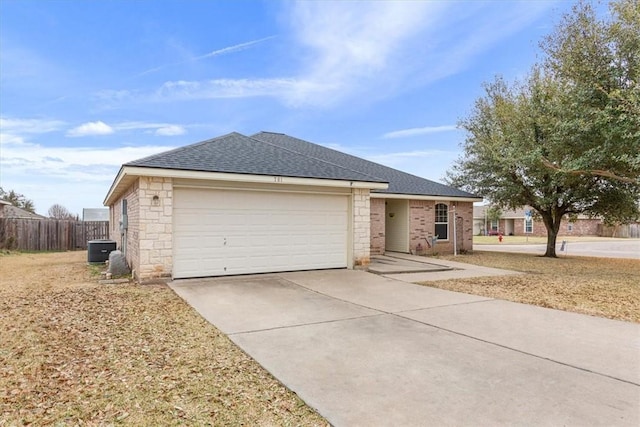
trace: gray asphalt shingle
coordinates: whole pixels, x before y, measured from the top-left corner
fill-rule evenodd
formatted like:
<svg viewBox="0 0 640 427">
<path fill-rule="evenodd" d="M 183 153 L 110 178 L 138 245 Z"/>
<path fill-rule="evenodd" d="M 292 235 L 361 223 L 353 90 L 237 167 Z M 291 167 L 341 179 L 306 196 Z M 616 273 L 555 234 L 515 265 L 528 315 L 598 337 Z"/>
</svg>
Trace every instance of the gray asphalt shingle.
<svg viewBox="0 0 640 427">
<path fill-rule="evenodd" d="M 283 134 L 268 132 L 261 132 L 251 137 L 292 150 L 302 154 L 326 161 L 333 164 L 369 175 L 378 177 L 389 183 L 389 188 L 385 190 L 372 190 L 375 192 L 397 194 L 409 194 L 434 196 L 467 197 L 477 197 L 474 195 L 455 188 L 410 174 L 373 162 Z"/>
<path fill-rule="evenodd" d="M 234 132 L 220 137 L 154 155 L 124 164 L 128 166 L 213 172 L 296 177 L 372 182 L 387 182 L 382 179 L 360 172 L 329 163 L 318 158 L 308 156 L 277 145 L 251 138 Z"/>
<path fill-rule="evenodd" d="M 455 197 L 476 197 L 471 194 L 448 186 L 350 155 L 280 133 L 260 132 L 250 137 L 234 132 L 229 134 L 130 162 L 124 166 L 130 166 L 169 169 L 262 175 L 389 183 L 388 190 L 372 190 L 381 193 Z"/>
</svg>

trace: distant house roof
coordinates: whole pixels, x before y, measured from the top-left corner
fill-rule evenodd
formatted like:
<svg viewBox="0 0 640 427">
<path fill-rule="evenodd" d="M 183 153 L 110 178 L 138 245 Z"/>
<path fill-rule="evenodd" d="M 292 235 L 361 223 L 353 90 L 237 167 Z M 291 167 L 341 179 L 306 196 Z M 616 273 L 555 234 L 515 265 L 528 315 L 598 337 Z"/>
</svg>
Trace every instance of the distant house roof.
<svg viewBox="0 0 640 427">
<path fill-rule="evenodd" d="M 524 218 L 525 216 L 525 210 L 531 210 L 533 214 L 534 210 L 529 207 L 525 207 L 515 210 L 503 210 L 502 213 L 501 218 L 507 219 Z M 484 205 L 480 206 L 473 206 L 473 218 L 485 218 L 485 212 L 491 207 L 488 205 Z"/>
<path fill-rule="evenodd" d="M 83 208 L 83 221 L 109 221 L 109 208 Z"/>
<path fill-rule="evenodd" d="M 46 219 L 46 217 L 25 210 L 12 205 L 12 204 L 4 200 L 0 200 L 0 217 L 5 218 L 28 219 Z"/>
</svg>

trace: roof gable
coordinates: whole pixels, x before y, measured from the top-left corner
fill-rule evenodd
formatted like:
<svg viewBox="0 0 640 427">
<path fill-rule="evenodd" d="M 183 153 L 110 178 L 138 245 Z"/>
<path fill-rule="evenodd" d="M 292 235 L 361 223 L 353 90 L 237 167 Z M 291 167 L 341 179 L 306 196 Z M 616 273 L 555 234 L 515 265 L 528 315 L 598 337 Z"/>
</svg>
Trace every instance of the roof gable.
<svg viewBox="0 0 640 427">
<path fill-rule="evenodd" d="M 283 134 L 268 132 L 261 132 L 251 136 L 253 138 L 295 151 L 301 154 L 325 161 L 345 168 L 381 178 L 390 184 L 387 190 L 374 190 L 371 192 L 433 196 L 478 198 L 473 194 L 439 183 L 404 172 L 373 162 L 319 145 Z"/>
</svg>

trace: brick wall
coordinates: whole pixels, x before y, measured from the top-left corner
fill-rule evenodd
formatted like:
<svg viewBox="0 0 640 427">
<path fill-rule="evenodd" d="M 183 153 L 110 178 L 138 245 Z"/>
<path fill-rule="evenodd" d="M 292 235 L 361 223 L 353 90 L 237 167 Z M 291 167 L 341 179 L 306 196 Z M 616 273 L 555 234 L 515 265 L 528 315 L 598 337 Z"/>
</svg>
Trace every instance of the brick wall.
<svg viewBox="0 0 640 427">
<path fill-rule="evenodd" d="M 420 200 L 409 200 L 410 218 L 410 249 L 413 253 L 417 252 L 418 242 L 427 254 L 435 252 L 442 254 L 454 253 L 452 210 L 454 202 L 440 202 Z M 457 219 L 456 228 L 457 241 L 456 242 L 458 251 L 464 250 L 471 251 L 473 247 L 473 202 L 455 202 Z M 435 248 L 427 249 L 425 238 L 431 243 L 431 239 L 434 235 L 435 229 L 435 207 L 436 203 L 445 203 L 449 208 L 449 240 L 439 240 Z"/>
<path fill-rule="evenodd" d="M 579 219 L 572 223 L 567 221 L 563 221 L 559 231 L 559 235 L 566 236 L 598 236 L 598 228 L 599 224 L 602 224 L 602 220 L 598 219 Z M 571 224 L 572 226 L 572 230 L 569 230 Z"/>
<path fill-rule="evenodd" d="M 386 211 L 385 206 L 385 199 L 379 198 L 370 198 L 370 253 L 373 255 L 379 255 L 384 254 L 385 248 L 385 215 Z"/>
<path fill-rule="evenodd" d="M 416 249 L 419 243 L 425 250 L 427 246 L 427 238 L 430 244 L 434 231 L 434 209 L 435 205 L 434 201 L 418 200 L 409 200 L 409 245 L 411 253 L 416 253 Z"/>
<path fill-rule="evenodd" d="M 564 218 L 559 229 L 558 236 L 598 236 L 598 225 L 603 222 L 599 219 L 578 219 L 574 222 L 569 222 L 569 220 Z M 547 237 L 547 231 L 544 223 L 540 220 L 534 220 L 531 236 L 543 237 Z M 513 229 L 516 236 L 522 236 L 526 235 L 524 227 L 524 218 L 517 218 L 513 220 L 514 225 Z M 504 234 L 506 229 L 506 221 L 510 220 L 501 219 L 499 222 L 499 231 Z"/>
<path fill-rule="evenodd" d="M 352 195 L 353 199 L 353 204 L 352 208 L 353 214 L 353 256 L 354 266 L 367 266 L 370 262 L 370 234 L 371 236 L 370 219 L 371 214 L 370 205 L 370 194 L 368 189 L 353 189 Z"/>
</svg>

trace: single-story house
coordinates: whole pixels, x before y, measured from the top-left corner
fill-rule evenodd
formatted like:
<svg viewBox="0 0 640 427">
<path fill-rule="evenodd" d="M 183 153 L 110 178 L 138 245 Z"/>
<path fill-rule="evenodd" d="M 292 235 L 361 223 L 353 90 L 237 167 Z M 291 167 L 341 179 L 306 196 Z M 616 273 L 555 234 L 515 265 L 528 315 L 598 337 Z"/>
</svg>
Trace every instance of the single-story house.
<svg viewBox="0 0 640 427">
<path fill-rule="evenodd" d="M 31 219 L 38 220 L 47 219 L 44 216 L 30 212 L 21 208 L 17 207 L 13 205 L 9 202 L 4 200 L 0 200 L 0 218 L 25 219 Z"/>
<path fill-rule="evenodd" d="M 248 137 L 236 132 L 127 163 L 122 166 L 103 202 L 110 210 L 110 236 L 124 252 L 137 280 L 144 281 L 162 277 L 182 278 L 332 268 L 350 268 L 369 265 L 371 255 L 392 251 L 409 253 L 425 249 L 438 236 L 433 252 L 448 253 L 453 251 L 455 228 L 457 250 L 472 250 L 473 203 L 482 200 L 475 195 L 347 154 L 283 134 L 262 132 Z"/>
<path fill-rule="evenodd" d="M 540 218 L 535 216 L 535 210 L 528 206 L 515 210 L 507 210 L 503 211 L 501 217 L 497 220 L 488 220 L 486 213 L 490 206 L 474 206 L 473 211 L 473 231 L 474 235 L 494 235 L 501 234 L 506 235 L 523 236 L 528 235 L 542 237 L 547 237 L 547 232 L 546 227 Z M 598 218 L 591 218 L 584 215 L 580 215 L 576 218 L 571 220 L 567 217 L 563 218 L 558 234 L 560 236 L 596 236 L 603 221 Z M 532 212 L 531 218 L 527 218 L 526 211 Z"/>
</svg>

